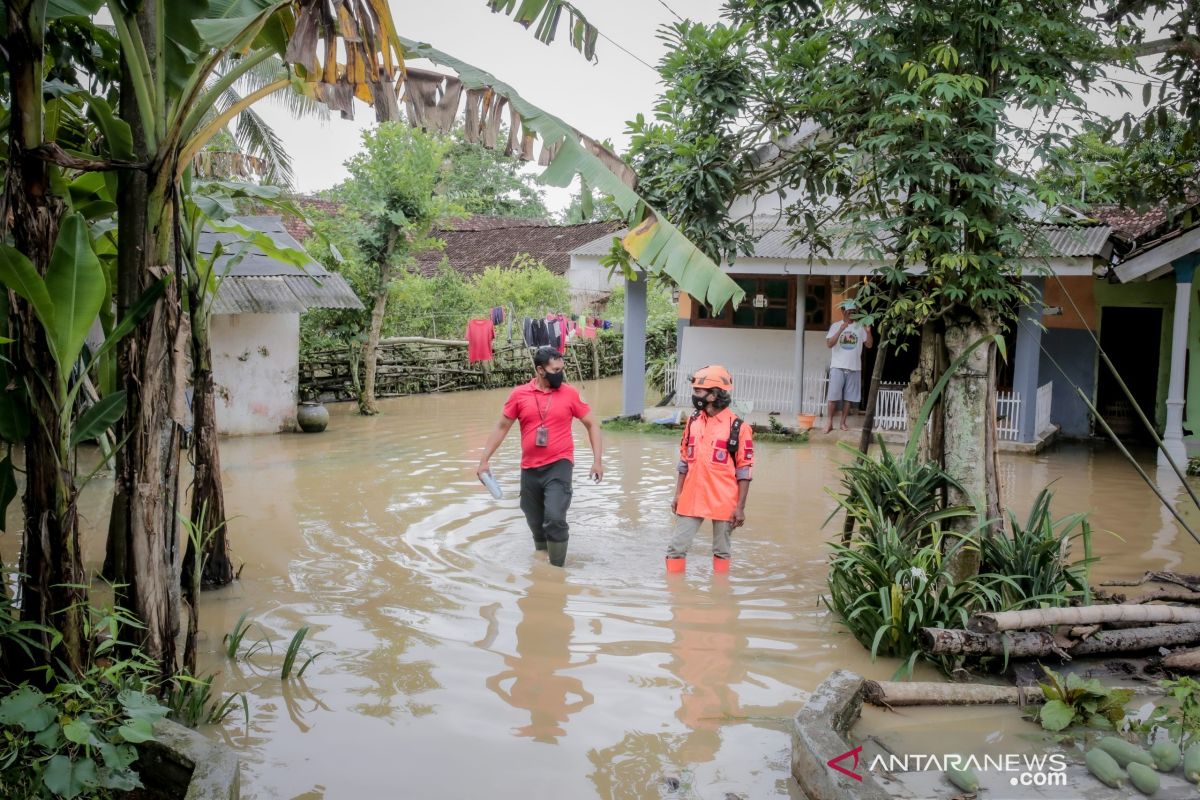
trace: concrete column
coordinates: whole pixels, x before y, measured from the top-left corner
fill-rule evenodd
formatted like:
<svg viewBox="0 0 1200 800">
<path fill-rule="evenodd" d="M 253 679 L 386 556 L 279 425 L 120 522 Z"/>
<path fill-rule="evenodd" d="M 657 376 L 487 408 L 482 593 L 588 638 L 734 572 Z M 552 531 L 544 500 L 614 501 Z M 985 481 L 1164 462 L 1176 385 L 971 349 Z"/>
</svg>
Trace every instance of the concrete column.
<svg viewBox="0 0 1200 800">
<path fill-rule="evenodd" d="M 1176 282 L 1176 293 L 1170 359 L 1170 375 L 1166 411 L 1166 423 L 1163 439 L 1166 450 L 1181 468 L 1186 463 L 1186 450 L 1183 440 L 1183 418 L 1186 399 L 1184 391 L 1186 371 L 1187 339 L 1193 275 L 1197 263 L 1200 259 L 1200 254 L 1192 253 L 1173 262 Z M 1160 465 L 1168 463 L 1165 454 L 1160 451 L 1157 457 Z"/>
<path fill-rule="evenodd" d="M 1019 412 L 1019 442 L 1032 443 L 1039 433 L 1036 429 L 1036 417 L 1037 391 L 1039 384 L 1040 345 L 1042 334 L 1042 325 L 1044 277 L 1025 279 L 1031 294 L 1029 302 L 1021 307 L 1019 314 L 1014 359 L 1014 389 L 1019 393 L 1021 401 Z"/>
<path fill-rule="evenodd" d="M 805 317 L 807 276 L 802 275 L 797 277 L 796 296 L 796 308 L 794 358 L 793 368 L 796 379 L 796 399 L 794 412 L 798 414 L 803 412 L 804 387 L 805 345 Z"/>
<path fill-rule="evenodd" d="M 623 395 L 622 416 L 642 415 L 644 409 L 646 359 L 647 299 L 646 274 L 638 273 L 635 280 L 625 279 L 625 291 L 623 361 Z"/>
</svg>

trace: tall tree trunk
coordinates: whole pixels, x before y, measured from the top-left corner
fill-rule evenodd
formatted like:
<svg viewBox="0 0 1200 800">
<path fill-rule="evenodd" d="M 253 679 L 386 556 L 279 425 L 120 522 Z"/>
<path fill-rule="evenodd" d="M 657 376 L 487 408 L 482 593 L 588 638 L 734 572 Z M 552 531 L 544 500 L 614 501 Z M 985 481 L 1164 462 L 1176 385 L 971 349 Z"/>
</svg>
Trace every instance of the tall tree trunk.
<svg viewBox="0 0 1200 800">
<path fill-rule="evenodd" d="M 919 437 L 917 457 L 921 460 L 942 462 L 943 445 L 942 441 L 943 425 L 942 402 L 940 398 L 935 404 L 927 425 L 917 428 L 917 418 L 923 405 L 947 367 L 943 337 L 939 327 L 935 322 L 926 322 L 922 328 L 919 345 L 920 349 L 918 363 L 905 390 L 905 400 L 911 428 L 908 435 Z"/>
<path fill-rule="evenodd" d="M 190 520 L 205 538 L 201 583 L 206 588 L 225 586 L 234 580 L 234 572 L 230 555 L 219 453 L 214 384 L 209 333 L 210 318 L 203 304 L 204 297 L 193 287 L 189 297 L 193 375 L 193 430 L 192 449 L 194 469 L 191 497 Z M 191 544 L 189 540 L 183 570 L 186 582 L 191 573 L 193 557 Z"/>
<path fill-rule="evenodd" d="M 379 281 L 374 300 L 367 340 L 364 345 L 363 353 L 364 363 L 364 380 L 359 399 L 360 413 L 364 415 L 374 415 L 378 413 L 375 394 L 378 354 L 378 349 L 386 307 L 391 276 L 391 270 L 385 263 L 379 267 Z"/>
<path fill-rule="evenodd" d="M 994 521 L 999 519 L 995 422 L 996 393 L 995 382 L 996 364 L 994 343 L 990 342 L 971 351 L 965 362 L 952 375 L 946 387 L 944 399 L 944 468 L 961 486 L 965 494 L 951 488 L 948 499 L 951 504 L 964 504 L 978 508 L 979 516 L 956 519 L 952 524 L 962 535 L 974 531 L 983 519 Z M 948 324 L 945 339 L 948 359 L 953 362 L 964 355 L 972 345 L 982 338 L 997 333 L 999 329 L 993 317 L 962 317 Z M 956 581 L 978 572 L 980 553 L 976 547 L 958 548 L 947 567 Z M 978 530 L 980 536 L 992 535 L 992 524 Z"/>
<path fill-rule="evenodd" d="M 51 390 L 61 377 L 46 340 L 45 331 L 28 303 L 12 294 L 9 305 L 19 345 L 15 367 L 28 391 L 32 420 L 24 443 L 26 474 L 23 545 L 20 565 L 23 575 L 20 598 L 22 619 L 56 628 L 64 637 L 55 654 L 75 671 L 83 665 L 83 604 L 87 597 L 79 540 L 73 467 L 68 448 L 62 447 L 63 414 L 71 415 L 71 408 L 58 408 Z M 8 199 L 14 245 L 45 276 L 65 206 L 53 193 L 48 164 L 29 153 L 41 144 L 44 135 L 42 86 L 44 17 L 45 3 L 16 0 L 7 4 L 7 64 L 10 74 L 11 104 Z"/>
<path fill-rule="evenodd" d="M 173 269 L 170 256 L 173 239 L 170 188 L 174 164 L 163 163 L 156 153 L 150 152 L 127 72 L 123 75 L 121 116 L 131 127 L 137 160 L 153 164 L 145 173 L 123 172 L 120 181 L 118 221 L 118 319 L 123 319 L 138 298 L 155 283 L 166 278 L 165 290 L 152 310 L 121 343 L 118 353 L 119 380 L 127 394 L 127 408 L 117 437 L 129 436 L 118 455 L 110 531 L 116 572 L 123 587 L 120 599 L 146 626 L 136 633 L 146 654 L 158 663 L 163 680 L 174 674 L 180 617 L 179 466 L 183 363 L 187 347 L 186 330 L 181 318 L 179 265 Z M 156 3 L 144 3 L 138 11 L 138 24 L 153 66 L 158 64 Z"/>
</svg>

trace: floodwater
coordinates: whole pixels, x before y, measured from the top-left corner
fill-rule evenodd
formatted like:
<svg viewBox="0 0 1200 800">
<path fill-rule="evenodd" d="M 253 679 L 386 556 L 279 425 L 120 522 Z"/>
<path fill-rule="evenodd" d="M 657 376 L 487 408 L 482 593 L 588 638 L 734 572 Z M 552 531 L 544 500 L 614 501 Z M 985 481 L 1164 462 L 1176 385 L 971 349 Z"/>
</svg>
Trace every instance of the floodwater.
<svg viewBox="0 0 1200 800">
<path fill-rule="evenodd" d="M 702 531 L 682 580 L 666 580 L 662 558 L 669 532 L 676 440 L 670 436 L 606 433 L 604 483 L 581 480 L 591 459 L 582 427 L 577 426 L 577 469 L 567 570 L 557 570 L 535 553 L 517 501 L 518 455 L 515 430 L 491 464 L 507 495 L 495 502 L 474 478 L 473 467 L 506 395 L 501 391 L 384 400 L 382 416 L 361 419 L 350 406 L 335 407 L 328 432 L 223 440 L 222 457 L 236 562 L 244 565 L 237 584 L 205 595 L 202 605 L 202 671 L 219 673 L 219 690 L 246 694 L 249 722 L 239 708 L 207 734 L 231 743 L 243 760 L 243 798 L 723 798 L 728 791 L 750 798 L 800 797 L 789 775 L 789 718 L 828 672 L 844 666 L 878 679 L 891 676 L 895 662 L 872 663 L 817 602 L 824 586 L 828 518 L 842 452 L 816 434 L 811 445 L 760 444 L 745 526 L 735 535 L 731 576 L 713 576 Z M 1112 449 L 1065 445 L 1039 457 L 1005 456 L 1001 471 L 1008 504 L 1022 517 L 1037 491 L 1054 480 L 1056 513 L 1091 512 L 1101 576 L 1135 576 L 1150 568 L 1200 571 L 1200 550 Z M 311 628 L 303 648 L 318 655 L 300 678 L 279 679 L 287 642 L 303 625 Z M 582 386 L 599 416 L 619 411 L 619 378 Z M 89 488 L 83 514 L 101 532 L 107 522 L 104 482 Z M 222 652 L 222 640 L 245 611 L 253 624 L 234 661 Z M 98 562 L 104 544 L 92 535 L 87 552 Z M 0 538 L 10 564 L 12 536 Z"/>
</svg>

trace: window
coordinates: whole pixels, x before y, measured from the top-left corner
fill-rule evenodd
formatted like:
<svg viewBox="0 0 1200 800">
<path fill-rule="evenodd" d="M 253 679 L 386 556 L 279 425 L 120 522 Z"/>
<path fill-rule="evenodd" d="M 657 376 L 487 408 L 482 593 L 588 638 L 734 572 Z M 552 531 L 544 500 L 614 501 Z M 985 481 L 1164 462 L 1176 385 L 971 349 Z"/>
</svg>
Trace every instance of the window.
<svg viewBox="0 0 1200 800">
<path fill-rule="evenodd" d="M 768 329 L 793 329 L 795 325 L 796 301 L 796 287 L 794 278 L 786 276 L 773 277 L 736 277 L 736 282 L 746 293 L 746 297 L 735 312 L 727 306 L 718 316 L 710 314 L 709 309 L 699 303 L 693 304 L 692 323 L 701 326 L 711 326 Z"/>
<path fill-rule="evenodd" d="M 831 289 L 828 277 L 808 277 L 806 289 L 805 308 L 805 329 L 826 332 L 832 323 L 831 314 Z"/>
</svg>

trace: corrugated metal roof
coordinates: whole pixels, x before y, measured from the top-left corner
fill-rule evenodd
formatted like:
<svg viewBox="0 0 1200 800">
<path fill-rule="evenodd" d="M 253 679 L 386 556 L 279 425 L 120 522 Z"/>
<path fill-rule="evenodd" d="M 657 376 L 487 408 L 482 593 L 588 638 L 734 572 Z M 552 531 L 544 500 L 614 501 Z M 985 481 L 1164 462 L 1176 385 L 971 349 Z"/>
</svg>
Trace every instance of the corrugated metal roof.
<svg viewBox="0 0 1200 800">
<path fill-rule="evenodd" d="M 300 313 L 307 310 L 308 306 L 296 296 L 283 277 L 277 276 L 264 276 L 260 277 L 229 277 L 222 281 L 213 304 L 213 314 L 261 313 Z"/>
<path fill-rule="evenodd" d="M 211 255 L 218 241 L 231 253 L 218 259 L 215 269 L 218 275 L 224 275 L 213 304 L 213 314 L 262 313 L 301 313 L 312 308 L 339 308 L 362 309 L 362 304 L 342 276 L 331 273 L 311 259 L 303 270 L 272 258 L 258 248 L 248 246 L 240 261 L 231 264 L 231 258 L 246 244 L 238 235 L 203 231 L 198 246 L 199 253 Z M 265 233 L 279 246 L 302 250 L 301 246 L 285 229 L 279 216 L 246 216 L 235 218 L 237 222 Z"/>
<path fill-rule="evenodd" d="M 1106 225 L 1092 226 L 1041 226 L 1039 238 L 1030 252 L 1030 257 L 1071 257 L 1104 256 L 1113 229 Z M 778 216 L 754 218 L 751 222 L 751 231 L 763 231 L 756 241 L 753 252 L 739 257 L 743 258 L 808 260 L 812 251 L 805 241 L 793 237 L 792 232 Z M 572 255 L 601 256 L 608 253 L 614 236 L 623 237 L 628 229 L 622 229 L 611 234 L 594 240 L 572 251 Z M 870 262 L 875 259 L 866 257 L 861 247 L 855 246 L 830 255 L 820 254 L 820 258 L 836 261 Z"/>
<path fill-rule="evenodd" d="M 206 229 L 201 232 L 197 246 L 198 253 L 210 257 L 219 241 L 226 253 L 216 261 L 215 270 L 217 274 L 244 277 L 254 276 L 317 275 L 322 276 L 330 273 L 322 266 L 309 258 L 303 269 L 275 259 L 256 247 L 247 245 L 243 238 L 233 233 L 219 233 Z M 278 246 L 303 251 L 303 247 L 286 229 L 280 216 L 239 216 L 231 219 L 239 224 L 261 231 L 270 237 Z M 245 251 L 239 261 L 233 258 L 244 249 Z"/>
<path fill-rule="evenodd" d="M 342 276 L 337 274 L 328 274 L 316 278 L 310 277 L 284 276 L 282 279 L 297 298 L 309 308 L 332 308 L 363 309 L 364 306 Z"/>
</svg>

